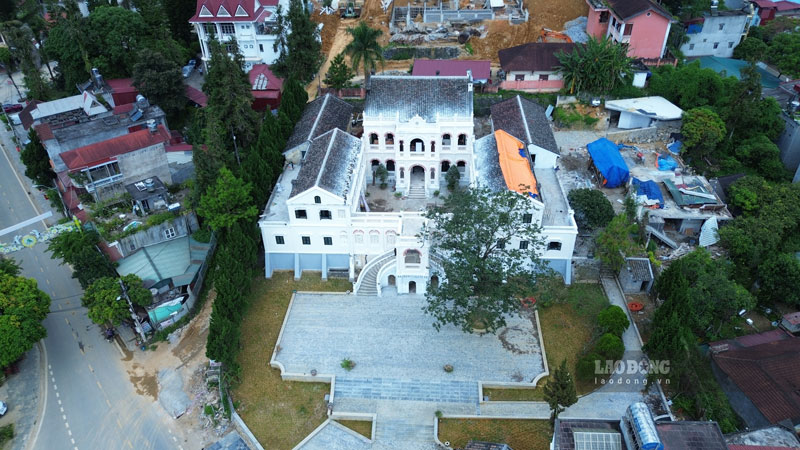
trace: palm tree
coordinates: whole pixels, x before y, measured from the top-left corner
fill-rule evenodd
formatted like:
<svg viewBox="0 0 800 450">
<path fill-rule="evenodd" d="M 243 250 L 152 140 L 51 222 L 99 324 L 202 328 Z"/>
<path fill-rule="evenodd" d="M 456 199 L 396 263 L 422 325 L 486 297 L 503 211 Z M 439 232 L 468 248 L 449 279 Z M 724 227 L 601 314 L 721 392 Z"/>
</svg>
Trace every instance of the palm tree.
<svg viewBox="0 0 800 450">
<path fill-rule="evenodd" d="M 556 55 L 560 63 L 559 70 L 563 77 L 565 86 L 571 94 L 577 92 L 588 92 L 594 94 L 607 94 L 616 87 L 629 82 L 632 72 L 631 65 L 632 59 L 627 56 L 627 48 L 614 42 L 607 37 L 599 39 L 592 37 L 584 44 L 578 44 L 570 54 L 560 51 Z"/>
<path fill-rule="evenodd" d="M 345 53 L 350 56 L 353 69 L 357 72 L 360 65 L 363 66 L 365 77 L 365 86 L 369 83 L 370 71 L 376 68 L 378 61 L 383 65 L 384 60 L 381 47 L 377 39 L 382 35 L 382 31 L 378 29 L 372 29 L 363 20 L 354 28 L 348 26 L 347 31 L 354 39 L 344 48 Z"/>
</svg>

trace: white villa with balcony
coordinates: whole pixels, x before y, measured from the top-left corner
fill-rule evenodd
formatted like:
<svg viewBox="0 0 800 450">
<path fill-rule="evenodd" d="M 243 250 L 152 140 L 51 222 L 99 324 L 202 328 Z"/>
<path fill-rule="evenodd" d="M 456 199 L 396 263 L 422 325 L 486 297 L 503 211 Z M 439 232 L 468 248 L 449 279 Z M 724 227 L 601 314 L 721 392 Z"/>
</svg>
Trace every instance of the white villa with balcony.
<svg viewBox="0 0 800 450">
<path fill-rule="evenodd" d="M 541 106 L 517 97 L 501 102 L 492 108 L 495 132 L 475 141 L 473 129 L 473 91 L 470 77 L 373 76 L 364 106 L 362 138 L 350 134 L 352 106 L 328 94 L 313 101 L 307 107 L 286 147 L 287 164 L 259 221 L 265 248 L 265 275 L 269 278 L 275 270 L 292 270 L 298 279 L 304 271 L 320 271 L 323 277 L 344 276 L 355 282 L 355 293 L 378 296 L 388 286 L 400 293 L 424 293 L 437 261 L 418 236 L 425 225 L 424 211 L 438 200 L 438 193 L 448 193 L 443 174 L 453 165 L 460 170 L 462 185 L 479 185 L 494 189 L 507 189 L 511 183 L 501 164 L 504 143 L 510 142 L 516 163 L 523 165 L 534 186 L 524 191 L 530 197 L 531 213 L 524 219 L 541 225 L 546 239 L 540 255 L 570 283 L 571 263 L 577 228 L 565 195 L 554 173 L 558 150 Z M 374 170 L 382 163 L 390 173 L 384 190 L 374 178 Z M 508 245 L 528 246 L 523 240 Z"/>
<path fill-rule="evenodd" d="M 274 50 L 273 46 L 277 39 L 277 8 L 280 3 L 284 12 L 288 11 L 289 0 L 198 0 L 195 15 L 188 21 L 193 24 L 200 42 L 203 64 L 207 65 L 210 58 L 208 42 L 212 38 L 224 43 L 235 39 L 244 58 L 245 65 L 244 69 L 247 73 L 256 64 L 272 64 L 280 54 Z"/>
</svg>

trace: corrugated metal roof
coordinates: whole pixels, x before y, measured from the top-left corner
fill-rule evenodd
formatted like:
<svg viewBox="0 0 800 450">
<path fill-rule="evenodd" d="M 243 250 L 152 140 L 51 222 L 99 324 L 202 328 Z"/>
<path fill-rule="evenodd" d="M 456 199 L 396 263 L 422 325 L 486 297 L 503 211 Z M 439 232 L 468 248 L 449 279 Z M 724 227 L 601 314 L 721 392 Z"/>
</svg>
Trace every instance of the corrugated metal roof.
<svg viewBox="0 0 800 450">
<path fill-rule="evenodd" d="M 172 279 L 174 286 L 187 285 L 191 282 L 207 255 L 211 245 L 195 241 L 188 236 L 185 236 L 145 247 L 127 257 L 120 260 L 117 270 L 120 275 L 135 274 L 145 281 L 149 281 L 154 284 L 166 279 Z"/>
</svg>

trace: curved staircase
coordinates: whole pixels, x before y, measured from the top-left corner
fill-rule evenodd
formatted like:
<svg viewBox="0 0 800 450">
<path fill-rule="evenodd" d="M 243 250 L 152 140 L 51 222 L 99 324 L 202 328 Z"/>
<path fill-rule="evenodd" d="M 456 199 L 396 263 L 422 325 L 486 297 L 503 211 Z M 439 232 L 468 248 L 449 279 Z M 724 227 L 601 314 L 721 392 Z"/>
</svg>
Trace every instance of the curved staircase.
<svg viewBox="0 0 800 450">
<path fill-rule="evenodd" d="M 359 275 L 354 291 L 356 295 L 374 296 L 378 295 L 378 284 L 377 276 L 381 269 L 395 258 L 394 250 L 391 251 L 378 256 L 368 263 Z"/>
</svg>

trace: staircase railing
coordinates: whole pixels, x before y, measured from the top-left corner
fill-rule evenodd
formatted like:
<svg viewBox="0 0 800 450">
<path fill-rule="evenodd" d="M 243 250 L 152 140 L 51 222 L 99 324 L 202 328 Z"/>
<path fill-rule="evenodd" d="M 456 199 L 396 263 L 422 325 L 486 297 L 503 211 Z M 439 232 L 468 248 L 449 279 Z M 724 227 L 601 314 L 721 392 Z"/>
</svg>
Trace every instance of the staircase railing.
<svg viewBox="0 0 800 450">
<path fill-rule="evenodd" d="M 363 279 L 370 270 L 377 265 L 392 256 L 393 258 L 395 249 L 393 249 L 377 256 L 369 261 L 362 269 L 360 273 L 358 278 L 354 284 L 353 293 L 357 293 L 363 283 Z"/>
</svg>

